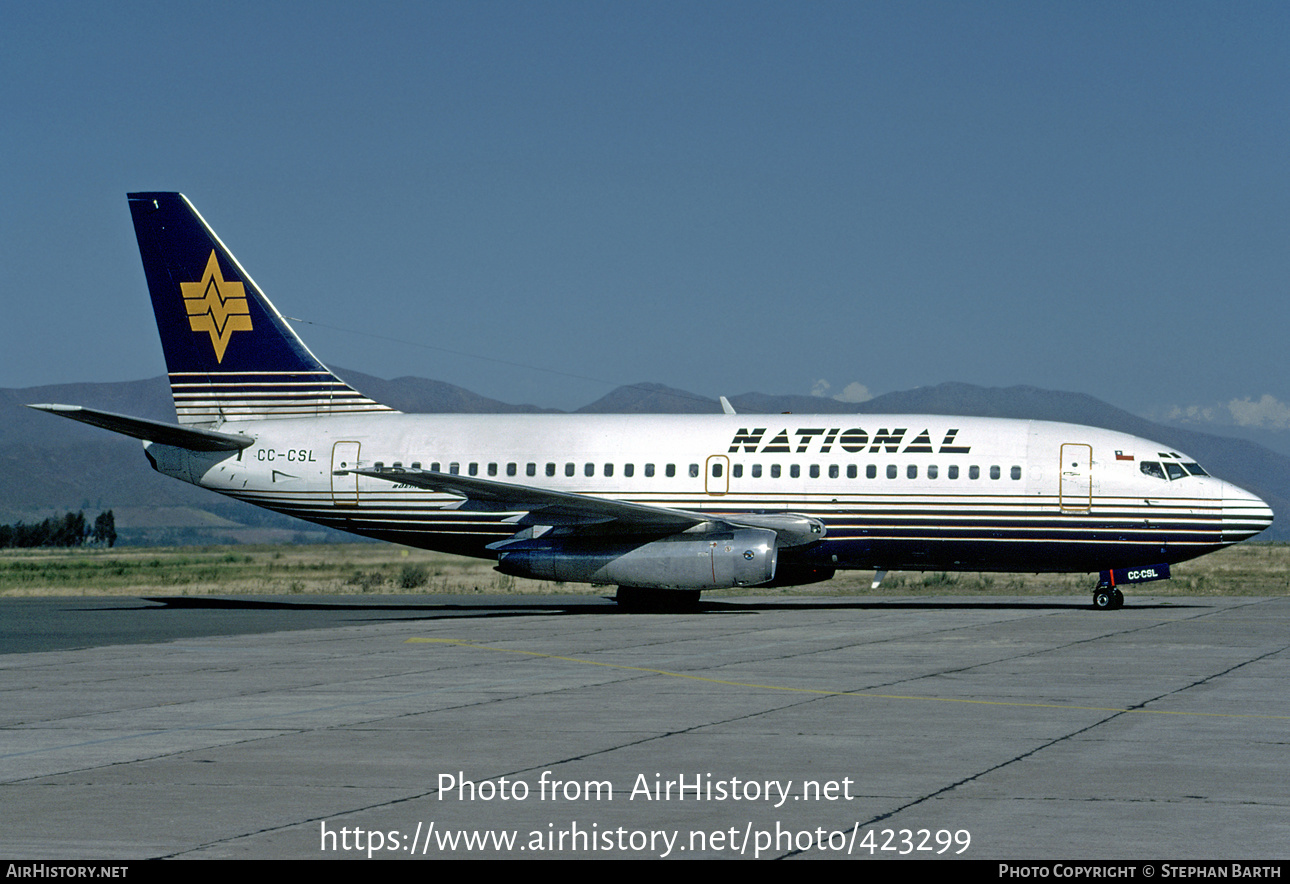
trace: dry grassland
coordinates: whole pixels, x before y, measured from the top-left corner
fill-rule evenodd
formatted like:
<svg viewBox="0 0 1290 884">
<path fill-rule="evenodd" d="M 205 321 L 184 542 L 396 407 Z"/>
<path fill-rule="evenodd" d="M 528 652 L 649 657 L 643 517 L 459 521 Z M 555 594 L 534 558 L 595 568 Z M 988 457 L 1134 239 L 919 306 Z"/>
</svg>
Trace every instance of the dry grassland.
<svg viewBox="0 0 1290 884">
<path fill-rule="evenodd" d="M 510 577 L 494 572 L 491 562 L 381 544 L 162 548 L 124 548 L 109 550 L 0 550 L 0 596 L 127 596 L 289 594 L 607 594 L 613 590 L 584 584 L 551 583 Z M 1061 575 L 891 572 L 879 590 L 871 590 L 872 571 L 841 572 L 831 581 L 799 588 L 714 591 L 713 596 L 750 594 L 876 596 L 937 595 L 1063 595 L 1091 593 L 1096 575 Z M 1246 543 L 1173 567 L 1174 579 L 1127 589 L 1129 594 L 1160 596 L 1247 595 L 1272 596 L 1290 594 L 1290 544 Z"/>
</svg>

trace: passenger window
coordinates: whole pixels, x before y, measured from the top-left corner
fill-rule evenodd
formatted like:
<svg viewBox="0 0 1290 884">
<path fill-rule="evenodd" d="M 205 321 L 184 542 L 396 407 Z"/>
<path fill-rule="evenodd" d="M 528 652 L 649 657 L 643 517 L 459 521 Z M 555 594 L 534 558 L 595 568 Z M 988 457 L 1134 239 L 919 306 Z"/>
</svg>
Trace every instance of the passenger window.
<svg viewBox="0 0 1290 884">
<path fill-rule="evenodd" d="M 634 476 L 634 465 L 630 463 L 624 465 L 624 476 L 629 478 Z"/>
<path fill-rule="evenodd" d="M 1022 475 L 1022 468 L 1019 466 L 1013 466 L 1010 471 L 1011 479 L 1014 480 L 1020 480 Z"/>
<path fill-rule="evenodd" d="M 800 477 L 800 466 L 796 464 L 790 465 L 790 476 L 795 479 Z"/>
<path fill-rule="evenodd" d="M 741 478 L 743 474 L 743 464 L 736 464 L 732 466 L 732 474 L 734 478 Z"/>
<path fill-rule="evenodd" d="M 654 477 L 655 473 L 655 465 L 651 463 L 647 463 L 645 466 L 645 473 L 644 473 L 646 477 Z"/>
<path fill-rule="evenodd" d="M 866 465 L 866 476 L 868 479 L 872 479 L 876 478 L 877 474 L 876 465 L 872 464 Z"/>
<path fill-rule="evenodd" d="M 781 474 L 781 466 L 778 464 L 772 464 L 770 470 L 770 478 L 780 478 Z"/>
<path fill-rule="evenodd" d="M 603 475 L 606 477 L 613 477 L 614 468 L 612 463 L 605 463 L 603 469 Z"/>
<path fill-rule="evenodd" d="M 435 472 L 440 472 L 440 462 L 432 462 L 430 469 Z"/>
<path fill-rule="evenodd" d="M 460 467 L 459 462 L 452 462 L 449 466 L 449 473 L 453 475 L 457 475 L 460 471 Z"/>
<path fill-rule="evenodd" d="M 907 479 L 916 479 L 918 476 L 918 469 L 916 465 L 909 465 L 907 468 Z"/>
<path fill-rule="evenodd" d="M 1158 462 L 1151 462 L 1145 461 L 1141 463 L 1140 469 L 1143 474 L 1161 479 L 1167 479 L 1163 470 Z"/>
<path fill-rule="evenodd" d="M 952 465 L 948 467 L 948 478 L 951 480 L 955 480 L 959 478 L 959 467 L 956 465 Z"/>
<path fill-rule="evenodd" d="M 970 480 L 976 480 L 980 478 L 980 471 L 978 466 L 974 465 L 969 467 L 968 476 Z"/>
<path fill-rule="evenodd" d="M 753 478 L 762 478 L 762 464 L 754 464 L 751 469 Z"/>
<path fill-rule="evenodd" d="M 839 468 L 837 464 L 829 466 L 828 474 L 830 479 L 835 479 L 839 478 Z"/>
<path fill-rule="evenodd" d="M 676 468 L 674 464 L 667 464 L 665 468 L 665 473 L 668 478 L 675 477 L 676 473 Z"/>
<path fill-rule="evenodd" d="M 556 474 L 556 464 L 550 462 L 546 464 L 545 471 L 546 476 L 550 477 L 554 477 Z"/>
<path fill-rule="evenodd" d="M 935 465 L 929 465 L 927 469 L 927 478 L 934 480 L 938 478 L 938 467 Z"/>
<path fill-rule="evenodd" d="M 498 471 L 498 466 L 496 462 L 492 463 L 489 463 L 487 467 L 487 474 L 490 476 L 496 476 Z"/>
<path fill-rule="evenodd" d="M 421 466 L 421 462 L 412 462 L 411 469 L 416 470 L 420 470 L 422 465 Z"/>
<path fill-rule="evenodd" d="M 691 478 L 695 478 L 699 477 L 700 473 L 700 469 L 698 464 L 690 464 L 689 467 L 689 475 Z"/>
<path fill-rule="evenodd" d="M 575 475 L 575 471 L 576 469 L 575 464 L 571 462 L 567 462 L 565 466 L 565 473 L 566 477 L 571 477 Z"/>
<path fill-rule="evenodd" d="M 858 476 L 858 470 L 856 464 L 849 464 L 847 467 L 847 478 L 852 479 L 856 479 Z"/>
<path fill-rule="evenodd" d="M 719 462 L 712 462 L 712 477 L 716 478 L 720 478 L 722 474 L 722 464 Z"/>
<path fill-rule="evenodd" d="M 526 476 L 531 477 L 536 476 L 536 463 L 530 462 L 526 464 Z"/>
<path fill-rule="evenodd" d="M 512 462 L 507 464 L 506 472 L 508 476 L 516 476 L 518 471 L 517 464 Z"/>
<path fill-rule="evenodd" d="M 584 473 L 586 477 L 594 477 L 595 473 L 595 467 L 593 463 L 584 463 Z"/>
<path fill-rule="evenodd" d="M 888 464 L 886 471 L 886 475 L 888 479 L 893 479 L 897 478 L 898 470 L 897 466 L 893 464 Z"/>
<path fill-rule="evenodd" d="M 809 468 L 809 474 L 811 478 L 819 478 L 820 473 L 818 465 L 812 464 Z"/>
<path fill-rule="evenodd" d="M 989 473 L 991 480 L 998 480 L 1001 476 L 1001 471 L 999 465 L 994 465 L 990 467 Z"/>
</svg>

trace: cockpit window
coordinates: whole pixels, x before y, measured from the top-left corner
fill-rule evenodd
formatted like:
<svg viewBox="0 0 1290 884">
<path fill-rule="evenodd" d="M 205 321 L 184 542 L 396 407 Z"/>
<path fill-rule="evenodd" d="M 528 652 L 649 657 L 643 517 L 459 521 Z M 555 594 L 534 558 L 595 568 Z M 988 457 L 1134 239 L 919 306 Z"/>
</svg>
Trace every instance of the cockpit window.
<svg viewBox="0 0 1290 884">
<path fill-rule="evenodd" d="M 1165 474 L 1159 462 L 1142 461 L 1140 469 L 1146 475 L 1162 479 L 1166 479 Z"/>
<path fill-rule="evenodd" d="M 1182 463 L 1171 461 L 1158 462 L 1144 461 L 1140 467 L 1142 473 L 1153 477 L 1172 481 L 1192 476 L 1206 476 L 1209 474 L 1195 462 L 1186 462 Z"/>
</svg>

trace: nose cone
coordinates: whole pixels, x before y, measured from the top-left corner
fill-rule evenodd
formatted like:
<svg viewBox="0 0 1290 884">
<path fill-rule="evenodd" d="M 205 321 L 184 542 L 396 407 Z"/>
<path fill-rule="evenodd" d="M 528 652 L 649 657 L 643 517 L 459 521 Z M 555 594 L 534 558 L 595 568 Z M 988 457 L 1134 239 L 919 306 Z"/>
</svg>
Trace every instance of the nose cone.
<svg viewBox="0 0 1290 884">
<path fill-rule="evenodd" d="M 1234 543 L 1254 536 L 1271 525 L 1274 518 L 1273 512 L 1266 502 L 1255 495 L 1229 483 L 1224 483 L 1222 514 L 1222 539 L 1224 543 Z"/>
</svg>

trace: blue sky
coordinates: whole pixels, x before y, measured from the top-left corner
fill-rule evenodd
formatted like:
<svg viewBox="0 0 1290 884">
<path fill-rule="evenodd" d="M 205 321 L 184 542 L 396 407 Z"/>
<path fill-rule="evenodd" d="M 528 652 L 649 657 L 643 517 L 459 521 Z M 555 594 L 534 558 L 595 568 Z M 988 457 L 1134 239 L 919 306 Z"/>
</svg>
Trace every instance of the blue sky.
<svg viewBox="0 0 1290 884">
<path fill-rule="evenodd" d="M 861 396 L 950 381 L 1082 391 L 1141 414 L 1176 408 L 1290 423 L 1286 331 L 1290 326 L 1290 6 L 1272 3 L 211 3 L 59 3 L 10 5 L 0 37 L 4 201 L 0 216 L 5 322 L 0 324 L 0 386 L 145 378 L 164 372 L 124 195 L 129 189 L 184 191 L 285 314 L 319 323 L 299 330 L 322 360 L 383 377 L 420 374 L 504 400 L 575 409 L 622 383 L 655 381 L 713 396 L 751 391 Z"/>
</svg>

